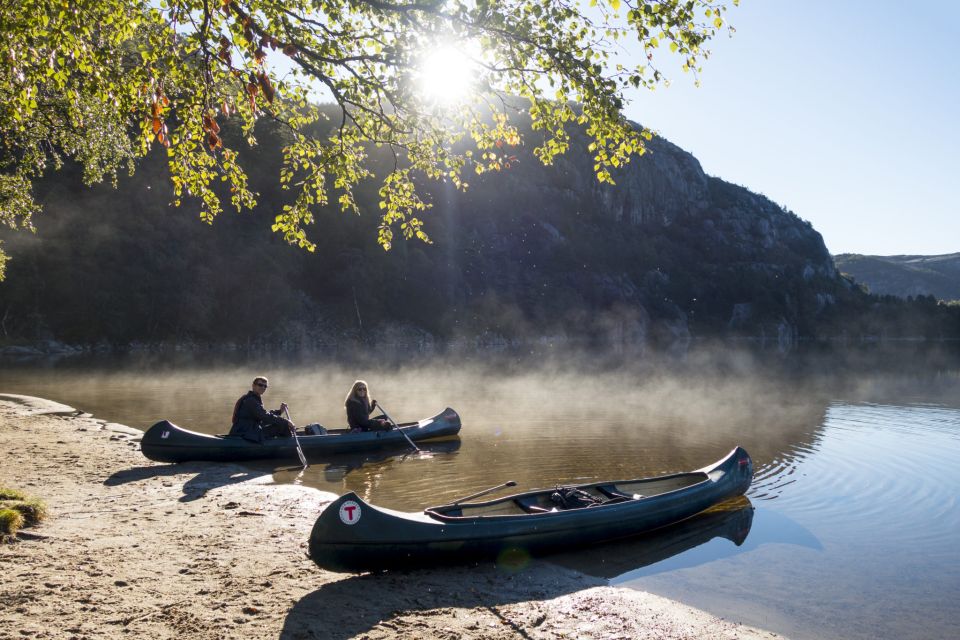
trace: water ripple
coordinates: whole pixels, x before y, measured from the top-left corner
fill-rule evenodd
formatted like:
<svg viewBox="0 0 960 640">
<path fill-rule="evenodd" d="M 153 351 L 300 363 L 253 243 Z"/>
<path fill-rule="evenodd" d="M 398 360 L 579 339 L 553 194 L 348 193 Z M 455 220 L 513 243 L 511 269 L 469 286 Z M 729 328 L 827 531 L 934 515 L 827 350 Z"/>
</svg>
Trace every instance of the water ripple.
<svg viewBox="0 0 960 640">
<path fill-rule="evenodd" d="M 896 406 L 872 404 L 850 405 L 836 404 L 829 407 L 817 442 L 793 448 L 757 470 L 750 498 L 757 500 L 775 500 L 797 517 L 815 519 L 852 534 L 865 531 L 893 542 L 910 545 L 940 545 L 956 539 L 960 518 L 955 489 L 960 483 L 957 470 L 960 460 L 956 441 L 960 436 L 960 411 L 934 406 Z"/>
</svg>

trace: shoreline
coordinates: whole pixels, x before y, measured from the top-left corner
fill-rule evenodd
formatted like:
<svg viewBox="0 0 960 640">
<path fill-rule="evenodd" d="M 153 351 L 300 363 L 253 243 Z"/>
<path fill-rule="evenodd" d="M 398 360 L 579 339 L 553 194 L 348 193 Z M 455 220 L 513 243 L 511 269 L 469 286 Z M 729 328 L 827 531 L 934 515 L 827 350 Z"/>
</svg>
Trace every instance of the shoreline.
<svg viewBox="0 0 960 640">
<path fill-rule="evenodd" d="M 280 638 L 284 639 L 411 638 L 473 639 L 558 638 L 732 638 L 766 640 L 782 636 L 742 625 L 649 593 L 609 586 L 603 581 L 540 560 L 514 572 L 487 565 L 356 575 L 321 571 L 306 555 L 307 538 L 318 513 L 336 495 L 300 485 L 276 485 L 270 478 L 233 464 L 211 463 L 159 464 L 143 458 L 137 443 L 142 431 L 97 419 L 67 406 L 38 398 L 0 393 L 0 449 L 7 453 L 0 469 L 0 485 L 20 489 L 46 502 L 50 515 L 38 526 L 23 530 L 17 542 L 0 545 L 0 640 L 30 638 Z"/>
</svg>

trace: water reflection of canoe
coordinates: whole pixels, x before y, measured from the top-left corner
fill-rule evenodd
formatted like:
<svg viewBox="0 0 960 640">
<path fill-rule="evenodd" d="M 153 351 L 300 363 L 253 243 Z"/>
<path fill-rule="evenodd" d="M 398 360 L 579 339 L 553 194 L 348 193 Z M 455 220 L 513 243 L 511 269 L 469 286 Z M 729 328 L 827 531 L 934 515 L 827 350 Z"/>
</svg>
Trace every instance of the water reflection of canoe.
<svg viewBox="0 0 960 640">
<path fill-rule="evenodd" d="M 165 420 L 155 424 L 146 431 L 141 441 L 142 452 L 149 459 L 162 462 L 205 461 L 235 461 L 283 458 L 297 460 L 297 452 L 293 438 L 270 438 L 261 443 L 251 442 L 240 437 L 204 434 L 183 429 Z M 360 432 L 350 432 L 346 429 L 332 429 L 323 435 L 301 435 L 298 439 L 307 458 L 394 447 L 399 448 L 410 447 L 403 434 L 416 441 L 455 435 L 461 428 L 460 418 L 453 409 L 448 408 L 436 416 L 415 422 L 399 424 L 400 430 Z"/>
<path fill-rule="evenodd" d="M 754 516 L 754 509 L 748 498 L 740 497 L 712 508 L 680 522 L 624 540 L 574 553 L 565 553 L 550 558 L 552 562 L 596 577 L 612 579 L 651 566 L 700 546 L 716 538 L 725 538 L 738 547 L 742 545 L 750 532 Z"/>
<path fill-rule="evenodd" d="M 389 464 L 396 460 L 401 462 L 409 458 L 420 459 L 435 455 L 449 454 L 457 452 L 462 444 L 460 438 L 449 438 L 422 442 L 418 446 L 422 455 L 415 453 L 410 449 L 400 452 L 396 450 L 385 450 L 335 455 L 324 458 L 323 476 L 325 481 L 332 482 L 341 480 L 349 473 L 369 465 L 380 465 Z"/>
<path fill-rule="evenodd" d="M 345 494 L 325 508 L 316 521 L 310 537 L 310 556 L 321 568 L 351 572 L 482 559 L 521 557 L 634 535 L 683 520 L 729 498 L 743 494 L 751 484 L 753 464 L 745 449 L 738 447 L 722 460 L 696 471 L 644 479 L 592 483 L 576 486 L 602 502 L 589 507 L 557 508 L 552 497 L 556 489 L 535 490 L 484 502 L 458 503 L 428 508 L 422 513 L 400 512 L 369 505 L 353 492 Z"/>
</svg>

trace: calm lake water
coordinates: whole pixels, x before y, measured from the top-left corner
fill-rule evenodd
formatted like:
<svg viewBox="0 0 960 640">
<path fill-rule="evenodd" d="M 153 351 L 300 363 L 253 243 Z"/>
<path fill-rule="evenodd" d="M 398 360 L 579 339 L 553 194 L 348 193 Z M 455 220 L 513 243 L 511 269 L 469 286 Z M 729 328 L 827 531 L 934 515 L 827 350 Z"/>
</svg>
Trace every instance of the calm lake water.
<svg viewBox="0 0 960 640">
<path fill-rule="evenodd" d="M 432 445 L 416 456 L 397 452 L 340 458 L 313 464 L 306 471 L 260 464 L 250 472 L 271 474 L 277 483 L 300 483 L 336 493 L 352 490 L 380 506 L 411 510 L 445 502 L 509 480 L 518 481 L 518 490 L 599 479 L 624 479 L 698 468 L 723 456 L 738 443 L 752 454 L 757 472 L 748 497 L 663 531 L 626 542 L 558 555 L 548 560 L 608 579 L 612 584 L 652 591 L 726 617 L 797 638 L 954 638 L 960 625 L 960 470 L 960 357 L 903 350 L 893 353 L 835 357 L 763 356 L 741 352 L 697 353 L 656 364 L 648 357 L 615 360 L 471 356 L 458 358 L 349 362 L 330 355 L 260 357 L 253 365 L 249 359 L 132 356 L 121 359 L 71 358 L 56 361 L 0 362 L 0 392 L 32 394 L 70 404 L 105 419 L 144 429 L 163 417 L 192 430 L 224 433 L 234 401 L 261 372 L 271 378 L 266 404 L 289 403 L 295 422 L 342 426 L 344 396 L 355 378 L 366 378 L 375 396 L 398 421 L 428 417 L 450 405 L 460 413 L 464 426 L 458 439 Z"/>
</svg>

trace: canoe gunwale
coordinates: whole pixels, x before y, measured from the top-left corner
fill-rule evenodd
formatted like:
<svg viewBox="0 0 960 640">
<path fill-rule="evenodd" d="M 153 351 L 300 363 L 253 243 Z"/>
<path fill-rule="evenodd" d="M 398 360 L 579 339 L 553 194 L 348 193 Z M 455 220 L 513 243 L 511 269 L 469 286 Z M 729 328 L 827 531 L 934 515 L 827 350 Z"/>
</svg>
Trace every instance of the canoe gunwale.
<svg viewBox="0 0 960 640">
<path fill-rule="evenodd" d="M 423 513 L 435 519 L 445 522 L 464 522 L 471 519 L 504 518 L 538 516 L 574 511 L 581 509 L 595 509 L 627 503 L 634 503 L 653 499 L 662 496 L 669 496 L 679 491 L 690 491 L 695 487 L 717 481 L 711 477 L 711 473 L 730 463 L 741 449 L 738 446 L 720 460 L 704 468 L 693 471 L 672 473 L 659 476 L 610 481 L 600 481 L 575 485 L 562 485 L 582 490 L 595 489 L 601 493 L 607 493 L 599 487 L 615 487 L 619 485 L 668 481 L 674 479 L 700 475 L 703 479 L 698 482 L 653 495 L 642 495 L 638 498 L 621 494 L 626 500 L 622 501 L 614 500 L 590 506 L 542 511 L 534 511 L 521 514 L 497 514 L 466 516 L 447 515 L 441 510 L 490 507 L 528 497 L 539 496 L 551 493 L 557 488 L 548 488 L 534 489 L 481 502 L 463 503 L 453 503 L 425 508 Z"/>
<path fill-rule="evenodd" d="M 710 477 L 700 472 L 688 472 L 650 478 L 599 482 L 579 485 L 561 485 L 574 487 L 581 490 L 596 489 L 603 494 L 601 487 L 610 487 L 620 484 L 637 483 L 643 481 L 658 481 L 694 475 L 704 475 L 701 481 L 652 495 L 642 495 L 637 498 L 623 494 L 613 497 L 602 503 L 577 507 L 560 508 L 542 511 L 534 510 L 527 511 L 521 502 L 524 498 L 547 495 L 556 491 L 556 487 L 547 489 L 537 489 L 508 496 L 485 502 L 471 503 L 460 503 L 426 508 L 423 513 L 442 522 L 464 522 L 477 519 L 505 518 L 539 516 L 578 511 L 582 509 L 595 510 L 620 505 L 652 500 L 662 496 L 669 496 L 679 491 L 689 491 L 698 486 L 713 482 Z M 510 502 L 516 503 L 526 513 L 512 514 L 462 515 L 458 516 L 445 514 L 437 509 L 485 508 Z"/>
</svg>

